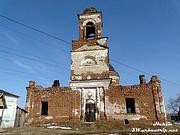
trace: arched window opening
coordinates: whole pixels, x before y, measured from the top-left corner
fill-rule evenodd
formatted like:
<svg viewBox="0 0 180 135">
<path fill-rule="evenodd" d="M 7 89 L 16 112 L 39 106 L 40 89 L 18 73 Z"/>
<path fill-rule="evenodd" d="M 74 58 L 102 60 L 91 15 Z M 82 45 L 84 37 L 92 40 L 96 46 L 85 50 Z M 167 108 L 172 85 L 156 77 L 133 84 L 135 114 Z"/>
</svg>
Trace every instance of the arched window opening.
<svg viewBox="0 0 180 135">
<path fill-rule="evenodd" d="M 96 61 L 90 58 L 88 58 L 84 59 L 81 63 L 81 66 L 89 66 L 96 65 Z"/>
<path fill-rule="evenodd" d="M 86 39 L 90 39 L 95 37 L 95 26 L 92 22 L 88 22 L 86 25 Z"/>
</svg>

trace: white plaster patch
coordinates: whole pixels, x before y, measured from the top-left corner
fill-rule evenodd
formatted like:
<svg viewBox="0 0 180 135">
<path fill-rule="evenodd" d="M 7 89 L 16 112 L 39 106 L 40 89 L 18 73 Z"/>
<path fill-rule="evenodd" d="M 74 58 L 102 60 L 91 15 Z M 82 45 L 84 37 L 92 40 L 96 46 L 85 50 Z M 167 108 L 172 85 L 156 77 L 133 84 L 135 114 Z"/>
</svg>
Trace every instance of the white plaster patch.
<svg viewBox="0 0 180 135">
<path fill-rule="evenodd" d="M 95 20 L 90 18 L 91 19 L 88 19 L 83 22 L 83 26 L 87 26 L 85 25 L 89 22 L 92 22 L 95 26 L 96 22 Z"/>
<path fill-rule="evenodd" d="M 136 102 L 135 104 L 135 109 L 136 113 L 140 113 L 139 106 Z"/>
<path fill-rule="evenodd" d="M 86 58 L 82 61 L 81 62 L 81 66 L 91 66 L 96 64 L 96 60 L 95 62 L 94 60 L 90 58 Z"/>
<path fill-rule="evenodd" d="M 109 68 L 105 61 L 107 56 L 108 56 L 108 50 L 106 49 L 104 50 L 95 50 L 89 51 L 77 52 L 73 52 L 71 53 L 72 61 L 71 69 L 73 70 L 75 75 L 78 75 L 84 73 L 90 72 L 97 73 L 101 73 L 107 71 L 109 71 Z M 97 59 L 94 60 L 96 61 L 96 65 L 88 66 L 82 66 L 81 62 L 84 60 L 86 56 L 91 56 Z"/>
<path fill-rule="evenodd" d="M 92 46 L 87 46 L 87 44 L 84 45 L 76 50 L 77 51 L 90 50 L 92 50 L 99 49 L 97 50 L 102 49 L 104 50 L 105 49 L 101 46 L 96 45 Z"/>
<path fill-rule="evenodd" d="M 53 117 L 52 116 L 48 116 L 44 118 L 46 119 L 50 120 L 48 119 L 53 119 Z"/>
<path fill-rule="evenodd" d="M 123 113 L 121 114 L 126 113 L 125 104 L 121 103 L 113 103 L 113 104 L 109 101 L 109 97 L 107 95 L 105 98 L 106 112 L 108 115 L 113 116 L 113 115 Z"/>
<path fill-rule="evenodd" d="M 91 18 L 91 19 L 95 20 L 96 24 L 97 23 L 101 22 L 100 15 L 101 14 L 94 14 L 92 15 L 82 15 L 78 18 L 83 19 L 87 19 Z"/>
<path fill-rule="evenodd" d="M 90 78 L 91 80 L 91 76 L 87 76 L 88 81 Z"/>
<path fill-rule="evenodd" d="M 80 115 L 79 114 L 79 109 L 73 109 L 72 111 L 75 115 L 76 116 Z"/>
<path fill-rule="evenodd" d="M 107 42 L 107 38 L 102 38 L 96 41 L 101 45 L 105 45 Z"/>
<path fill-rule="evenodd" d="M 70 86 L 73 90 L 77 90 L 78 87 L 78 89 L 81 88 L 96 87 L 104 87 L 104 89 L 108 89 L 111 79 L 103 79 L 99 80 L 93 80 L 79 81 L 72 81 L 70 82 Z"/>
<path fill-rule="evenodd" d="M 122 106 L 116 103 L 113 105 L 114 109 L 113 110 L 114 114 L 118 114 L 122 111 L 120 111 L 121 107 Z"/>
<path fill-rule="evenodd" d="M 119 77 L 114 75 L 115 76 L 108 76 L 114 80 L 112 81 L 117 81 L 115 80 L 119 79 Z"/>
<path fill-rule="evenodd" d="M 82 76 L 74 76 L 75 79 L 80 80 L 82 79 Z"/>
<path fill-rule="evenodd" d="M 146 119 L 147 121 L 147 117 L 143 115 L 135 114 L 120 114 L 112 115 L 108 114 L 110 115 L 106 116 L 114 119 L 125 120 L 123 119 L 131 120 L 135 120 Z"/>
<path fill-rule="evenodd" d="M 102 31 L 103 30 L 98 30 L 98 33 L 101 33 Z"/>
</svg>

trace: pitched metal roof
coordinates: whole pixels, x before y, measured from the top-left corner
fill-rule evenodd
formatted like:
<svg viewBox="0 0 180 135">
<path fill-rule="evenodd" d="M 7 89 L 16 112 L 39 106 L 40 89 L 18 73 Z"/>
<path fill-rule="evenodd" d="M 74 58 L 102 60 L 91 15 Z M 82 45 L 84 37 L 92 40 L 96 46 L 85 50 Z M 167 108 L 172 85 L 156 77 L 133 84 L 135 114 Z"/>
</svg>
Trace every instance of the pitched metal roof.
<svg viewBox="0 0 180 135">
<path fill-rule="evenodd" d="M 7 95 L 19 98 L 20 97 L 16 95 L 8 92 L 0 89 L 0 93 L 4 93 L 2 94 Z"/>
</svg>

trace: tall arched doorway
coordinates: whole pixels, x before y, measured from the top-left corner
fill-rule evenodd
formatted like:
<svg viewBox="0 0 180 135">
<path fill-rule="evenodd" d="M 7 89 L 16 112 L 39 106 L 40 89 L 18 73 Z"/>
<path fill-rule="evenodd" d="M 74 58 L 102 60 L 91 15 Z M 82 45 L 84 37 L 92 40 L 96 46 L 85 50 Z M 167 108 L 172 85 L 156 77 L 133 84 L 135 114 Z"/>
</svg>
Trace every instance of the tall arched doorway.
<svg viewBox="0 0 180 135">
<path fill-rule="evenodd" d="M 96 106 L 93 100 L 88 100 L 90 101 L 86 102 L 85 111 L 85 121 L 88 122 L 95 122 L 96 118 L 96 114 L 95 116 L 96 110 Z"/>
</svg>

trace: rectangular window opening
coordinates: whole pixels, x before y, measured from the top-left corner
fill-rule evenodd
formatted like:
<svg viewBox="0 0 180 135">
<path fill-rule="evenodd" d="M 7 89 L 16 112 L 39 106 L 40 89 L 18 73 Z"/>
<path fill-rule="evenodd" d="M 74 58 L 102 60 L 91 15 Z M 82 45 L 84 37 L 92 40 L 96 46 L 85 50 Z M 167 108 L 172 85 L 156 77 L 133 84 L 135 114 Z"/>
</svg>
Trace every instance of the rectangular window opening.
<svg viewBox="0 0 180 135">
<path fill-rule="evenodd" d="M 136 113 L 135 110 L 135 99 L 133 98 L 126 98 L 126 105 L 127 113 Z"/>
<path fill-rule="evenodd" d="M 46 115 L 47 117 L 48 113 L 48 102 L 47 101 L 43 101 L 42 103 L 41 101 L 41 115 Z"/>
</svg>

